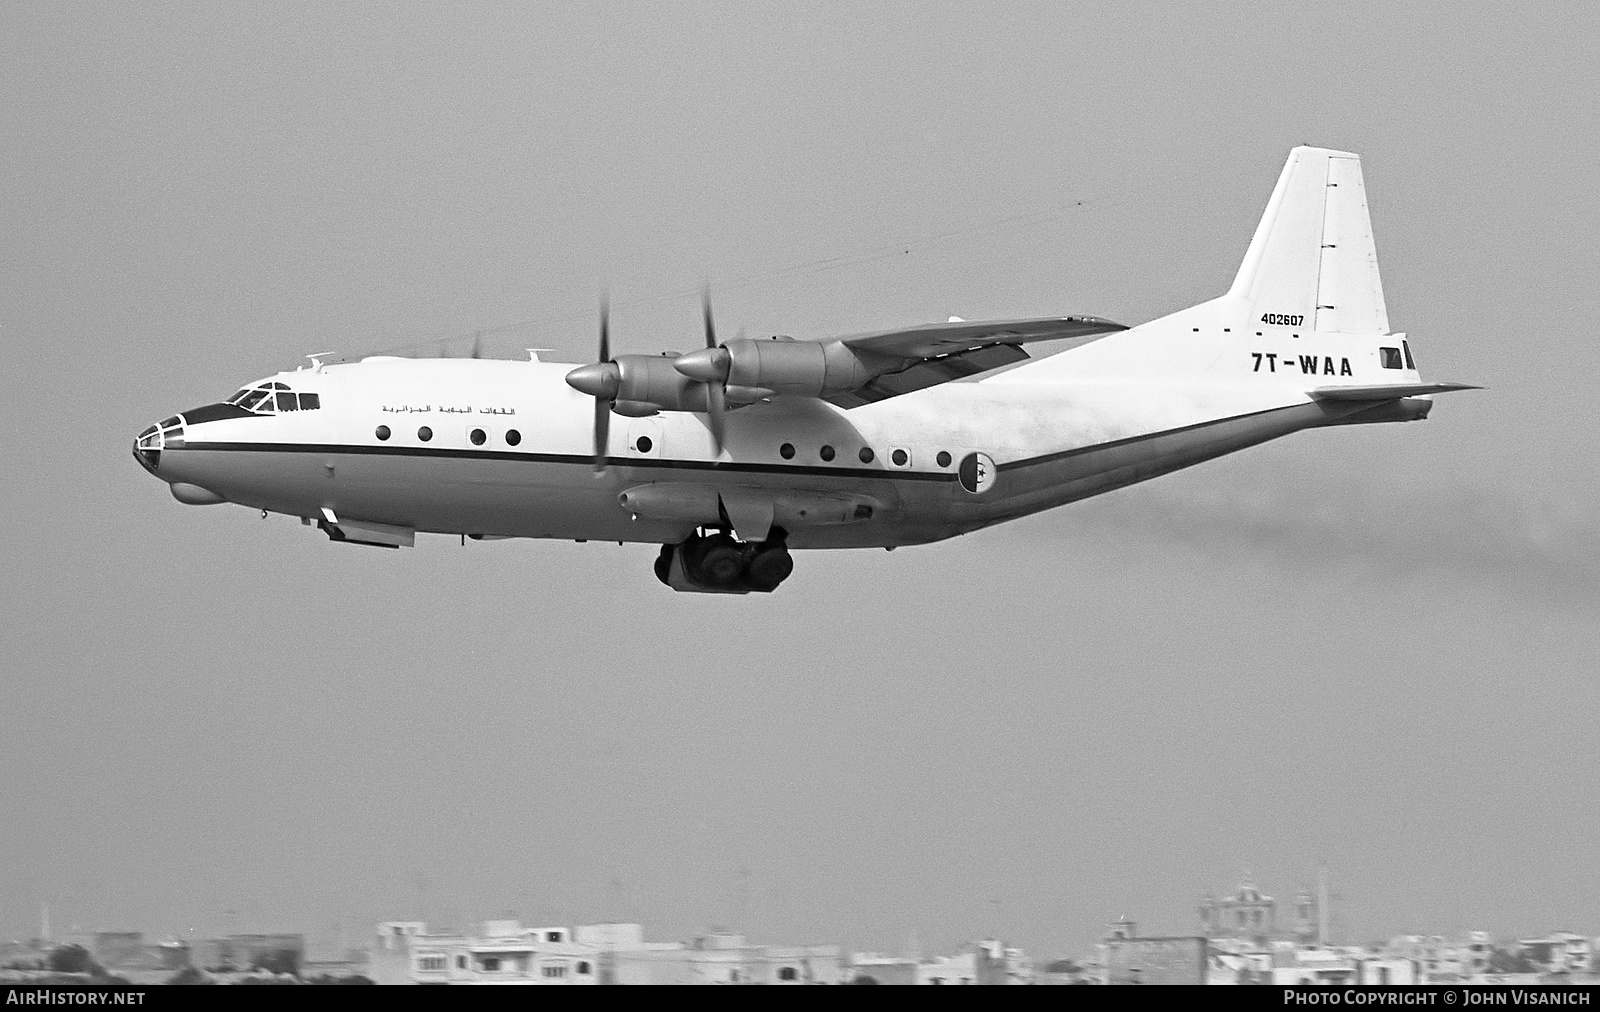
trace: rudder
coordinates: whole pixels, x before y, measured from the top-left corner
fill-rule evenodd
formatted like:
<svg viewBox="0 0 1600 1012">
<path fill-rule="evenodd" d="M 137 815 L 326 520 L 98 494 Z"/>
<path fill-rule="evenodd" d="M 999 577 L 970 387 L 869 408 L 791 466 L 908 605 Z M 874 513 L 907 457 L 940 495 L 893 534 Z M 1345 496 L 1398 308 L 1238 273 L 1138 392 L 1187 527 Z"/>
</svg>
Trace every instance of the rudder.
<svg viewBox="0 0 1600 1012">
<path fill-rule="evenodd" d="M 1359 158 L 1353 153 L 1301 146 L 1292 150 L 1229 293 L 1249 301 L 1270 322 L 1354 335 L 1380 335 L 1390 333 Z"/>
</svg>

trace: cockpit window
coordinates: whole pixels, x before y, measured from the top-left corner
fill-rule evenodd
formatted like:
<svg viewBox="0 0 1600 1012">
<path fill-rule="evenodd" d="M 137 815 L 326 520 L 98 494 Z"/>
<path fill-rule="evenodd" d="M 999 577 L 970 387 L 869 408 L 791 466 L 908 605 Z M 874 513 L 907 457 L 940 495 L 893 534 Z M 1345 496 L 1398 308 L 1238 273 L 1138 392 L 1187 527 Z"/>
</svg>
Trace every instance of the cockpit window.
<svg viewBox="0 0 1600 1012">
<path fill-rule="evenodd" d="M 243 388 L 231 396 L 227 402 L 256 414 L 272 414 L 282 412 L 313 410 L 320 409 L 320 395 L 315 393 L 295 393 L 284 383 L 273 381 L 265 381 L 252 388 Z"/>
</svg>

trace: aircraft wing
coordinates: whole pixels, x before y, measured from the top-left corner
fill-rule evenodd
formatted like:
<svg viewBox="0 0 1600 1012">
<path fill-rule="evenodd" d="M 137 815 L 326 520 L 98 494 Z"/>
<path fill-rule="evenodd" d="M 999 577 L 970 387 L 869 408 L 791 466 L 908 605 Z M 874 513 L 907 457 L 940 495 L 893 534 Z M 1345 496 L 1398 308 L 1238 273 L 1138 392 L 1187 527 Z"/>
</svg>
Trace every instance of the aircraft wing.
<svg viewBox="0 0 1600 1012">
<path fill-rule="evenodd" d="M 997 344 L 1017 345 L 1035 341 L 1083 337 L 1126 330 L 1126 326 L 1094 316 L 1068 316 L 999 321 L 953 321 L 858 335 L 841 339 L 842 344 L 859 351 L 907 359 L 929 359 Z"/>
<path fill-rule="evenodd" d="M 1483 389 L 1479 386 L 1461 383 L 1439 382 L 1440 383 L 1389 384 L 1358 386 L 1332 386 L 1315 388 L 1309 392 L 1312 397 L 1319 400 L 1361 401 L 1378 401 L 1473 389 Z"/>
<path fill-rule="evenodd" d="M 973 375 L 1030 358 L 1021 346 L 1027 342 L 1087 337 L 1129 329 L 1123 325 L 1090 315 L 994 321 L 954 321 L 851 336 L 839 340 L 854 351 L 903 360 L 903 367 L 881 373 L 863 387 L 824 398 L 838 406 L 850 408 Z"/>
</svg>

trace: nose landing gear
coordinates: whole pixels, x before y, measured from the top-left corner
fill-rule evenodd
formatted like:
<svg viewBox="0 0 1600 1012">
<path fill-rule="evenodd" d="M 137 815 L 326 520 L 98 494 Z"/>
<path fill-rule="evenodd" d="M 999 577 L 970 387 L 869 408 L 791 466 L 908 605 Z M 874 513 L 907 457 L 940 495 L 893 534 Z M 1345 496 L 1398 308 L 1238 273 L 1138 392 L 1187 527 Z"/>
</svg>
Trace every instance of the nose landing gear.
<svg viewBox="0 0 1600 1012">
<path fill-rule="evenodd" d="M 726 532 L 699 534 L 678 545 L 663 545 L 654 566 L 657 577 L 665 584 L 675 590 L 686 592 L 743 594 L 753 592 L 770 593 L 793 572 L 793 562 L 786 545 L 786 533 L 774 527 L 768 540 L 757 544 L 739 542 Z"/>
</svg>

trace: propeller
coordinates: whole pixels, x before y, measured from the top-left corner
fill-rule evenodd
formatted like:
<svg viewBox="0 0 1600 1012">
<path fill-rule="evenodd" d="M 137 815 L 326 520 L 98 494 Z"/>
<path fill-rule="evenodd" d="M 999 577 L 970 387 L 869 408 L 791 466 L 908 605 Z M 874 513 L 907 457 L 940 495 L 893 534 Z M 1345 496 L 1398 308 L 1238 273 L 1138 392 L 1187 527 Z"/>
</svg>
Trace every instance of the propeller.
<svg viewBox="0 0 1600 1012">
<path fill-rule="evenodd" d="M 599 351 L 597 362 L 573 369 L 565 378 L 569 386 L 594 398 L 594 439 L 593 448 L 594 470 L 597 475 L 606 471 L 610 418 L 621 383 L 621 368 L 611 359 L 609 344 L 608 300 L 603 298 L 600 308 Z"/>
<path fill-rule="evenodd" d="M 719 355 L 724 362 L 720 371 L 722 376 L 706 381 L 706 397 L 708 424 L 712 438 L 714 455 L 719 457 L 723 451 L 725 432 L 726 386 L 728 352 L 717 345 L 709 289 L 702 291 L 706 351 L 713 359 Z"/>
</svg>

